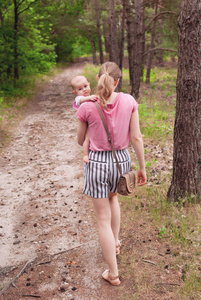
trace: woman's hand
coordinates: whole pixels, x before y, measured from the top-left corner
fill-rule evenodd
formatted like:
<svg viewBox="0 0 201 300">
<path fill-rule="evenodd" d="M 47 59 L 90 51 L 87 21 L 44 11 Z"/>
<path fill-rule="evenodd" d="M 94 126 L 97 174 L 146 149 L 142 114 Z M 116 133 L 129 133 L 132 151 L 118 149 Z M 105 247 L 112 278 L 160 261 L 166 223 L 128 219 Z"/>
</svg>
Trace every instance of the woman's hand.
<svg viewBox="0 0 201 300">
<path fill-rule="evenodd" d="M 138 172 L 138 186 L 142 186 L 146 184 L 147 180 L 146 174 L 146 170 L 144 169 L 140 170 Z"/>
</svg>

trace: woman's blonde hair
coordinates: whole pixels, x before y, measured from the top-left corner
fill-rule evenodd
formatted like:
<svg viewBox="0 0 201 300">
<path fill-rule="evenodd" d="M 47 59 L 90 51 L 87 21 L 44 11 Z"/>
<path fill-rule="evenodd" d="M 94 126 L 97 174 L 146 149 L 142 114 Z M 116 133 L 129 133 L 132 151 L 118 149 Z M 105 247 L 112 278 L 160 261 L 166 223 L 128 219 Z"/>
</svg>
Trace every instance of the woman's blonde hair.
<svg viewBox="0 0 201 300">
<path fill-rule="evenodd" d="M 107 107 L 107 101 L 113 92 L 114 86 L 115 81 L 119 79 L 121 76 L 121 71 L 116 63 L 112 62 L 105 62 L 101 67 L 98 74 L 99 78 L 96 91 L 97 96 L 99 97 L 101 106 L 106 107 Z"/>
</svg>

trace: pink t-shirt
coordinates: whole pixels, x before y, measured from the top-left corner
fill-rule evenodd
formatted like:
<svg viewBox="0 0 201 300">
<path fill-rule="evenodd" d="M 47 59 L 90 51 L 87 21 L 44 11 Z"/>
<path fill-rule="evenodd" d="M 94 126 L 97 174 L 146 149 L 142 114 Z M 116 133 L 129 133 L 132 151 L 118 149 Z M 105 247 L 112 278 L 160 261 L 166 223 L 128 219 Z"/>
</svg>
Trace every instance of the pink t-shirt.
<svg viewBox="0 0 201 300">
<path fill-rule="evenodd" d="M 129 144 L 130 139 L 129 134 L 130 134 L 129 129 L 130 121 L 132 113 L 136 111 L 138 107 L 138 104 L 130 94 L 119 93 L 115 99 L 114 104 L 108 104 L 108 110 L 101 107 L 102 112 L 106 122 L 115 150 L 119 150 L 127 148 Z M 90 101 L 81 104 L 79 108 L 76 113 L 77 117 L 82 121 L 88 123 L 88 133 L 90 141 L 89 149 L 93 151 L 111 151 L 111 147 L 108 141 L 108 137 L 96 106 L 94 102 Z M 100 104 L 99 99 L 98 102 Z"/>
</svg>

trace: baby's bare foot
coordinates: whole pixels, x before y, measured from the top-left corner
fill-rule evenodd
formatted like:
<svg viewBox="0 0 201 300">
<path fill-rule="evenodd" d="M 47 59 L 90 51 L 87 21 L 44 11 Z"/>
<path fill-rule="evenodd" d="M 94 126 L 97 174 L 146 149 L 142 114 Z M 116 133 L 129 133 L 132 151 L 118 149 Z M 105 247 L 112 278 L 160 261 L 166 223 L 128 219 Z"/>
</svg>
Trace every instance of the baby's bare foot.
<svg viewBox="0 0 201 300">
<path fill-rule="evenodd" d="M 89 163 L 89 156 L 88 155 L 84 155 L 83 160 L 84 162 Z"/>
</svg>

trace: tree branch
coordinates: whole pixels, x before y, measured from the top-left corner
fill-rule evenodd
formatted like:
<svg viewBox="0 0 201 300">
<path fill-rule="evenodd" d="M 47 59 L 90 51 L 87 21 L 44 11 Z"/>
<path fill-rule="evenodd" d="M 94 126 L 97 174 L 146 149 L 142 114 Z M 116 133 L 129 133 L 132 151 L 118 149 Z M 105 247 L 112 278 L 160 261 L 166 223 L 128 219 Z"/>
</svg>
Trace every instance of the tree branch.
<svg viewBox="0 0 201 300">
<path fill-rule="evenodd" d="M 25 3 L 25 0 L 22 0 L 22 1 L 18 3 L 16 7 L 17 7 L 17 10 L 24 1 Z"/>
<path fill-rule="evenodd" d="M 15 281 L 23 274 L 30 265 L 34 264 L 37 258 L 37 257 L 30 259 L 25 265 L 17 276 L 8 284 L 0 291 L 0 296 L 7 290 L 8 290 L 11 285 L 15 286 L 16 288 L 15 283 Z"/>
<path fill-rule="evenodd" d="M 27 7 L 18 13 L 18 16 L 24 12 L 25 11 L 29 9 L 31 5 L 39 1 L 40 0 L 36 0 L 32 2 L 27 6 Z M 23 1 L 22 0 L 22 2 L 23 2 Z"/>
<path fill-rule="evenodd" d="M 145 28 L 145 32 L 146 31 L 153 21 L 159 17 L 160 16 L 164 14 L 173 14 L 177 15 L 178 14 L 172 11 L 164 11 L 162 12 L 161 12 L 154 17 L 148 24 Z"/>
<path fill-rule="evenodd" d="M 173 49 L 165 48 L 155 47 L 157 48 L 153 48 L 147 51 L 143 54 L 141 55 L 144 56 L 153 51 L 157 51 L 160 50 L 173 52 L 177 53 L 178 51 Z"/>
</svg>

